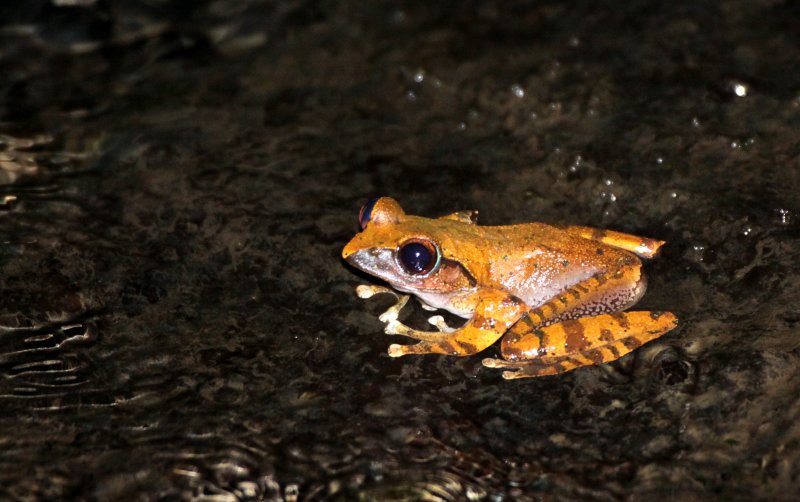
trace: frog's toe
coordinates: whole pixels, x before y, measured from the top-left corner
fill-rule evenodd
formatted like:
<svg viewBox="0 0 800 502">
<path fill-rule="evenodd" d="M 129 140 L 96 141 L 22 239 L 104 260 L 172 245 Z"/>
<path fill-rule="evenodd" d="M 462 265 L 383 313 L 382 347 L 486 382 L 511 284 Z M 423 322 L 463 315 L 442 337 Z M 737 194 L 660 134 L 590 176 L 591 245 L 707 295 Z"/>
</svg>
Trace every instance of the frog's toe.
<svg viewBox="0 0 800 502">
<path fill-rule="evenodd" d="M 392 291 L 388 290 L 384 292 L 394 295 L 397 300 L 397 302 L 380 315 L 379 318 L 380 321 L 386 323 L 391 322 L 397 320 L 401 311 L 406 305 L 409 299 L 409 295 L 398 295 Z"/>
<path fill-rule="evenodd" d="M 531 375 L 526 373 L 523 369 L 518 369 L 516 370 L 511 370 L 503 371 L 501 375 L 503 379 L 509 380 L 512 379 L 516 379 L 530 377 L 536 375 Z"/>
<path fill-rule="evenodd" d="M 417 344 L 407 345 L 395 344 L 391 344 L 388 348 L 388 355 L 393 358 L 400 357 L 405 355 L 414 354 L 420 354 L 429 352 L 425 348 L 425 344 Z"/>
<path fill-rule="evenodd" d="M 553 375 L 564 371 L 555 365 L 544 365 L 529 361 L 512 361 L 490 358 L 485 358 L 481 363 L 486 367 L 493 368 L 506 369 L 502 374 L 503 379 L 514 379 Z"/>
<path fill-rule="evenodd" d="M 385 325 L 384 330 L 384 334 L 395 335 L 401 335 L 413 337 L 418 332 L 412 328 L 409 327 L 397 320 L 391 320 Z"/>
<path fill-rule="evenodd" d="M 494 358 L 486 358 L 482 360 L 483 366 L 490 368 L 506 368 L 507 370 L 502 372 L 502 377 L 505 379 L 511 379 L 518 378 L 522 365 L 518 363 Z M 509 370 L 508 368 L 513 368 Z"/>
<path fill-rule="evenodd" d="M 493 358 L 484 358 L 482 361 L 482 365 L 485 367 L 492 368 L 496 368 L 501 366 L 497 365 L 497 363 L 501 362 L 500 360 Z"/>
<path fill-rule="evenodd" d="M 527 367 L 521 367 L 517 370 L 511 371 L 504 371 L 501 376 L 505 379 L 514 379 L 547 376 L 561 373 L 564 371 L 554 366 L 537 366 L 535 367 L 529 366 Z"/>
<path fill-rule="evenodd" d="M 380 315 L 379 315 L 378 319 L 382 322 L 389 323 L 397 321 L 399 314 L 396 310 L 390 309 Z"/>
<path fill-rule="evenodd" d="M 494 368 L 518 368 L 524 365 L 524 363 L 509 361 L 501 359 L 493 358 L 486 358 L 482 360 L 483 367 Z"/>
<path fill-rule="evenodd" d="M 395 335 L 402 334 L 405 330 L 405 326 L 401 323 L 395 319 L 389 321 L 384 328 L 384 334 Z"/>
<path fill-rule="evenodd" d="M 387 288 L 381 286 L 367 285 L 360 285 L 356 287 L 356 293 L 359 298 L 366 299 L 370 298 L 376 294 L 385 293 L 394 293 Z"/>
<path fill-rule="evenodd" d="M 456 329 L 451 327 L 447 325 L 444 319 L 441 315 L 437 315 L 429 318 L 428 323 L 436 327 L 440 332 L 447 333 L 453 333 Z"/>
</svg>

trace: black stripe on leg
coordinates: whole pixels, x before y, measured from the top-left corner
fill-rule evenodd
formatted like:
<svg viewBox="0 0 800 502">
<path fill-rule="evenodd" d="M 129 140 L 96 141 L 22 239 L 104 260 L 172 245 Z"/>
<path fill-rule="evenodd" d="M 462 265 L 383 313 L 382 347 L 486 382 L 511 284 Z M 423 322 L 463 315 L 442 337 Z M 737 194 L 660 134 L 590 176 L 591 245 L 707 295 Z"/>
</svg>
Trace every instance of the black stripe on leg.
<svg viewBox="0 0 800 502">
<path fill-rule="evenodd" d="M 460 354 L 474 354 L 478 352 L 477 346 L 471 343 L 458 340 L 453 340 L 453 343 L 457 345 L 460 350 Z"/>
<path fill-rule="evenodd" d="M 623 329 L 628 329 L 630 326 L 626 314 L 622 313 L 614 313 L 616 314 L 611 314 L 611 315 Z"/>
<path fill-rule="evenodd" d="M 605 357 L 600 349 L 593 349 L 582 352 L 583 354 L 594 362 L 594 364 L 600 364 L 605 362 Z"/>
<path fill-rule="evenodd" d="M 623 339 L 622 342 L 625 346 L 627 348 L 632 351 L 641 346 L 643 344 L 635 337 L 631 336 Z"/>
</svg>

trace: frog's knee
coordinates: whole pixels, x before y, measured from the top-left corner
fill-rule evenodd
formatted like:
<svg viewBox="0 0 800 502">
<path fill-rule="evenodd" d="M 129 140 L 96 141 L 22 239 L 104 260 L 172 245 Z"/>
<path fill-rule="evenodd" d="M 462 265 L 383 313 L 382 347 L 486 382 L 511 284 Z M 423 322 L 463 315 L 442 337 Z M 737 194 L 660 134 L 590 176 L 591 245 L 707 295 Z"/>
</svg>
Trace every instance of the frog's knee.
<svg viewBox="0 0 800 502">
<path fill-rule="evenodd" d="M 546 353 L 546 348 L 543 347 L 544 333 L 541 329 L 535 329 L 530 332 L 522 334 L 510 332 L 501 340 L 501 353 L 504 359 L 511 361 L 521 361 L 534 359 Z"/>
</svg>

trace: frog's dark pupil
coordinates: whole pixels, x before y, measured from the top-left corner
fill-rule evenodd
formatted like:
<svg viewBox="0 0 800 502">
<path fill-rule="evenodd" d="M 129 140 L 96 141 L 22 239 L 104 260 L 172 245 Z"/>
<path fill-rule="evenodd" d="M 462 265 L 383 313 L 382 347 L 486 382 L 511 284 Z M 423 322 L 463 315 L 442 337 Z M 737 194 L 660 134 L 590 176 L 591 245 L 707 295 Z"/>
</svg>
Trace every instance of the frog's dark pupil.
<svg viewBox="0 0 800 502">
<path fill-rule="evenodd" d="M 374 197 L 367 202 L 361 209 L 359 213 L 359 223 L 363 231 L 371 217 L 371 213 L 379 197 Z"/>
<path fill-rule="evenodd" d="M 434 262 L 434 256 L 428 247 L 421 243 L 417 242 L 412 242 L 402 246 L 399 251 L 399 259 L 406 271 L 412 274 L 421 274 L 429 272 Z"/>
</svg>

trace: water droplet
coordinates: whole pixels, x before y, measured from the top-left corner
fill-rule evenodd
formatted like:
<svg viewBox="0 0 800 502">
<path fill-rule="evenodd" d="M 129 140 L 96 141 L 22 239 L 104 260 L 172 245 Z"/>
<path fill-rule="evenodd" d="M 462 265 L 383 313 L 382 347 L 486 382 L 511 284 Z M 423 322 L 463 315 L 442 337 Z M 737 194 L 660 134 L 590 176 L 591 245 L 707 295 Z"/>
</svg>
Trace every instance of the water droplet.
<svg viewBox="0 0 800 502">
<path fill-rule="evenodd" d="M 781 225 L 787 225 L 791 224 L 792 220 L 792 215 L 790 211 L 786 209 L 780 208 L 775 211 L 778 213 L 778 218 Z"/>
<path fill-rule="evenodd" d="M 574 159 L 572 163 L 568 168 L 569 172 L 574 173 L 578 171 L 578 169 L 582 164 L 583 160 L 581 155 L 577 155 Z"/>
<path fill-rule="evenodd" d="M 522 87 L 517 84 L 515 84 L 511 86 L 511 90 L 514 95 L 518 98 L 523 98 L 525 94 L 525 92 L 522 88 Z"/>
<path fill-rule="evenodd" d="M 420 83 L 424 81 L 425 77 L 424 71 L 420 70 L 419 70 L 414 74 L 413 79 L 415 82 Z"/>
<path fill-rule="evenodd" d="M 748 93 L 749 89 L 746 85 L 740 82 L 733 82 L 732 85 L 733 91 L 736 96 L 741 97 L 745 97 Z"/>
</svg>

